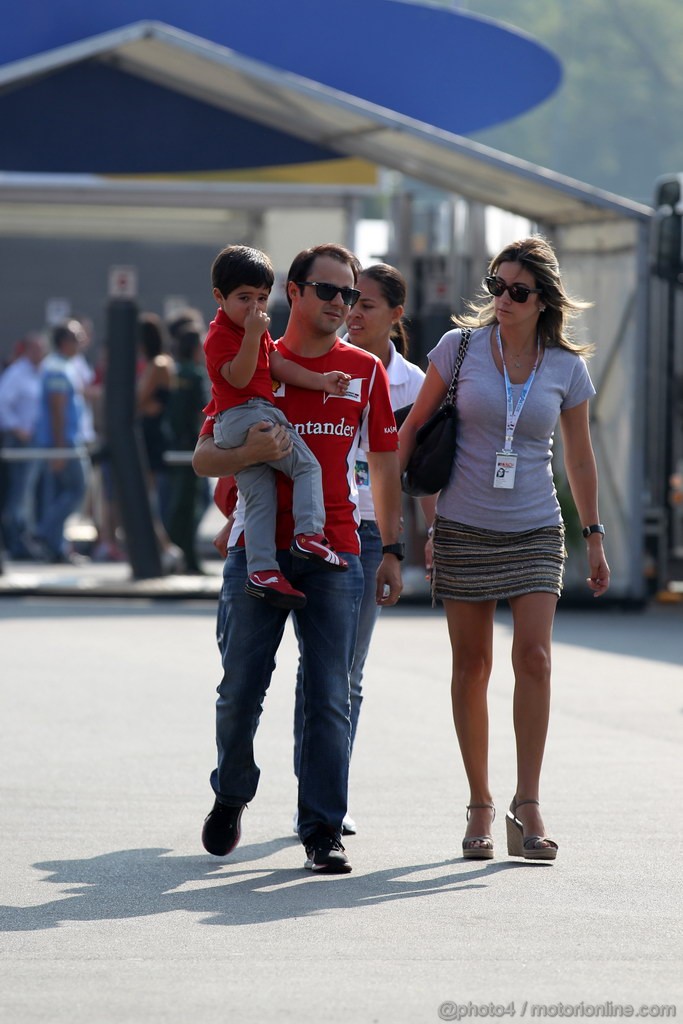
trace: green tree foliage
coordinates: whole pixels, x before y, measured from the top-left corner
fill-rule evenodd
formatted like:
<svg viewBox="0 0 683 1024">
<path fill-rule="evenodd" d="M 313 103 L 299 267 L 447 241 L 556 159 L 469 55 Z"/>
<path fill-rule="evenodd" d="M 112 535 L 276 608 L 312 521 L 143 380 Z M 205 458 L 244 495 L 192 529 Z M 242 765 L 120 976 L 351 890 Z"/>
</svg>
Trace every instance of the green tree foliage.
<svg viewBox="0 0 683 1024">
<path fill-rule="evenodd" d="M 564 78 L 554 95 L 534 110 L 507 123 L 475 134 L 477 141 L 603 189 L 646 203 L 652 203 L 654 181 L 658 176 L 683 170 L 683 4 L 678 0 L 541 0 L 473 0 L 469 3 L 444 1 L 443 6 L 494 19 L 522 31 L 546 46 L 562 61 Z M 487 66 L 483 54 L 482 73 Z M 514 90 L 514 79 L 506 87 Z"/>
</svg>

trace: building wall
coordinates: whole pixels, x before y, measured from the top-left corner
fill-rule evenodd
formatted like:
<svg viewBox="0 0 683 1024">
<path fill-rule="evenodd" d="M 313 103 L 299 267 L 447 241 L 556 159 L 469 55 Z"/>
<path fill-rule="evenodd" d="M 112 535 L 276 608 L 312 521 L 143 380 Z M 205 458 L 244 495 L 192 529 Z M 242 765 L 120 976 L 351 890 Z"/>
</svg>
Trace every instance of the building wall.
<svg viewBox="0 0 683 1024">
<path fill-rule="evenodd" d="M 209 283 L 209 268 L 216 251 L 214 246 L 112 241 L 45 238 L 4 238 L 0 240 L 0 263 L 3 267 L 0 299 L 2 310 L 0 352 L 5 359 L 14 343 L 23 333 L 48 327 L 48 305 L 57 313 L 58 300 L 64 300 L 64 308 L 73 313 L 85 314 L 94 321 L 96 340 L 104 336 L 109 270 L 114 265 L 134 265 L 138 270 L 140 308 L 162 313 L 169 299 L 180 296 L 209 316 L 214 308 Z"/>
<path fill-rule="evenodd" d="M 140 215 L 148 238 L 116 237 L 113 227 L 108 237 L 73 237 L 64 229 L 50 236 L 41 236 L 35 226 L 32 234 L 0 235 L 0 264 L 3 268 L 0 284 L 0 307 L 3 316 L 0 331 L 0 359 L 6 360 L 16 340 L 26 333 L 48 327 L 50 319 L 60 319 L 59 310 L 84 314 L 94 321 L 96 342 L 104 336 L 110 268 L 123 264 L 137 269 L 140 308 L 165 315 L 174 306 L 186 303 L 198 307 L 209 320 L 216 309 L 210 286 L 210 266 L 221 246 L 237 243 L 258 245 L 270 254 L 279 278 L 273 298 L 274 328 L 283 329 L 285 300 L 279 289 L 294 255 L 301 249 L 323 241 L 346 241 L 346 215 L 340 209 L 281 211 L 208 228 L 205 232 L 187 231 L 193 241 L 183 242 L 183 230 L 172 231 L 167 223 L 165 232 L 147 223 L 144 211 Z M 125 231 L 133 236 L 133 227 Z"/>
</svg>

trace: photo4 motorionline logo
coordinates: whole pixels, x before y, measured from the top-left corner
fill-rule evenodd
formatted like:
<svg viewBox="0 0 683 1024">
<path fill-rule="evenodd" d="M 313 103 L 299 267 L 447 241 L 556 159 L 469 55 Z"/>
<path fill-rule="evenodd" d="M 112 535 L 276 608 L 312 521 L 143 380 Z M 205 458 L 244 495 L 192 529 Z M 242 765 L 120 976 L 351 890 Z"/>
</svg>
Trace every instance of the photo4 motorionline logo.
<svg viewBox="0 0 683 1024">
<path fill-rule="evenodd" d="M 453 1001 L 444 1001 L 439 1007 L 438 1013 L 440 1020 L 457 1021 L 469 1018 L 504 1017 L 558 1018 L 675 1018 L 677 1014 L 676 1005 L 653 1004 L 647 1005 L 620 1004 L 609 1001 L 597 1004 L 583 1002 L 575 1003 L 565 1003 L 539 1004 L 526 1001 L 520 1004 L 519 1009 L 514 1001 L 506 1004 L 487 1003 L 483 1004 L 468 1003 L 460 1004 Z"/>
</svg>

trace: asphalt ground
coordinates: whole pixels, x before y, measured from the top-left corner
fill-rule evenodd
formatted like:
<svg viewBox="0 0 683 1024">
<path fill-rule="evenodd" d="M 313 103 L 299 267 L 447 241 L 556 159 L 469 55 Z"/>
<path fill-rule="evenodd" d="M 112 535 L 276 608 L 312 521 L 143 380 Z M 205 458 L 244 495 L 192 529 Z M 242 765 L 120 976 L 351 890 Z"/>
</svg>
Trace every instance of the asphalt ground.
<svg viewBox="0 0 683 1024">
<path fill-rule="evenodd" d="M 381 613 L 366 673 L 366 695 L 352 767 L 350 807 L 360 832 L 344 841 L 354 869 L 349 876 L 315 877 L 303 869 L 304 851 L 290 829 L 296 798 L 291 741 L 296 645 L 288 626 L 256 741 L 262 784 L 243 818 L 243 841 L 230 858 L 213 859 L 200 847 L 200 826 L 213 801 L 207 778 L 214 762 L 213 708 L 220 667 L 214 640 L 215 598 L 165 601 L 139 591 L 125 598 L 34 594 L 9 589 L 0 599 L 0 783 L 3 857 L 0 875 L 0 1020 L 9 1024 L 296 1022 L 344 1021 L 375 1024 L 499 1017 L 672 1017 L 683 1014 L 681 841 L 683 685 L 683 605 L 652 605 L 638 612 L 599 606 L 559 610 L 555 630 L 553 710 L 544 776 L 543 805 L 549 832 L 560 845 L 555 864 L 525 863 L 506 854 L 504 812 L 514 786 L 514 748 L 511 728 L 510 615 L 501 607 L 496 619 L 494 668 L 490 691 L 492 783 L 498 809 L 493 862 L 465 862 L 460 855 L 467 794 L 451 722 L 448 689 L 450 654 L 443 610 L 407 604 Z"/>
</svg>

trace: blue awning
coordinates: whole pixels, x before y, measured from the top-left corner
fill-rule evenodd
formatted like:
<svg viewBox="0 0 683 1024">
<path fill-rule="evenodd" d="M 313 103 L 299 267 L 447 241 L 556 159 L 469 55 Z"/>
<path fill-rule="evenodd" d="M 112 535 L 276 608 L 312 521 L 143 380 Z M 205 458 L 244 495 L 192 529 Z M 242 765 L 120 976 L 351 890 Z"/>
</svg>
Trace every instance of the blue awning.
<svg viewBox="0 0 683 1024">
<path fill-rule="evenodd" d="M 227 159 L 244 160 L 252 168 L 258 153 L 271 165 L 286 160 L 325 159 L 321 154 L 361 158 L 487 205 L 496 205 L 536 221 L 563 223 L 627 216 L 648 217 L 649 209 L 473 142 L 461 136 L 314 81 L 277 68 L 164 24 L 142 22 L 0 67 L 0 171 L 57 171 L 114 170 L 137 168 L 162 173 L 191 165 L 207 171 L 209 158 L 225 169 Z M 39 100 L 15 117 L 28 89 Z M 20 152 L 24 162 L 32 154 L 35 166 L 17 166 Z M 79 92 L 81 102 L 74 106 L 65 98 Z M 15 110 L 10 124 L 7 110 Z M 14 166 L 7 165 L 13 152 Z"/>
<path fill-rule="evenodd" d="M 238 0 L 149 0 L 34 0 L 14 6 L 0 33 L 0 66 L 33 57 L 144 21 L 157 21 L 285 73 L 294 74 L 452 133 L 468 134 L 520 115 L 551 96 L 561 81 L 561 64 L 547 48 L 519 30 L 467 12 L 453 10 L 424 0 L 418 3 L 395 0 L 298 0 L 294 6 L 279 0 L 260 0 L 257 6 Z"/>
</svg>

